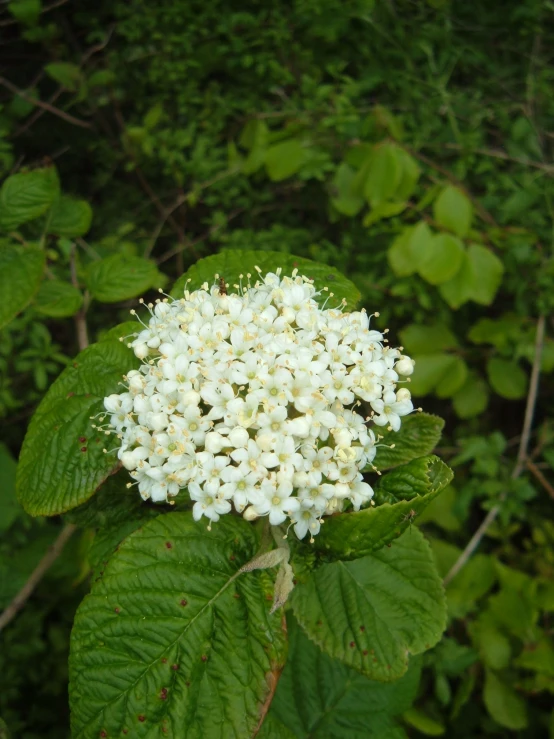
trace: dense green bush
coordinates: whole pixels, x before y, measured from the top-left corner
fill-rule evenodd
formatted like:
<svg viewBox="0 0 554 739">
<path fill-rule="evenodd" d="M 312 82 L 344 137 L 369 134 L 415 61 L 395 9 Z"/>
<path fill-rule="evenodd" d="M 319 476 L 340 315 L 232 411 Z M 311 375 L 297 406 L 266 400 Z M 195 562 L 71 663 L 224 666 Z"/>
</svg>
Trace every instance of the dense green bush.
<svg viewBox="0 0 554 739">
<path fill-rule="evenodd" d="M 449 620 L 443 640 L 406 675 L 402 697 L 376 694 L 375 701 L 395 701 L 397 718 L 384 717 L 379 736 L 553 736 L 554 649 L 551 625 L 554 565 L 552 396 L 554 263 L 553 258 L 552 70 L 548 60 L 554 36 L 551 4 L 545 0 L 481 4 L 314 0 L 287 2 L 79 2 L 42 7 L 40 0 L 10 0 L 0 18 L 5 39 L 0 118 L 0 294 L 0 387 L 2 530 L 0 598 L 6 607 L 64 525 L 62 520 L 31 519 L 15 502 L 13 471 L 31 414 L 55 377 L 87 343 L 102 339 L 151 288 L 169 285 L 200 257 L 239 248 L 312 258 L 338 268 L 355 283 L 365 304 L 418 361 L 410 388 L 424 409 L 447 419 L 438 454 L 455 469 L 454 483 L 413 521 L 430 541 L 439 571 L 446 577 L 488 511 L 496 512 L 478 551 L 446 586 Z M 104 553 L 119 542 L 105 541 L 106 521 L 86 519 L 22 611 L 3 631 L 0 713 L 14 737 L 67 736 L 66 666 L 72 615 Z M 341 667 L 313 712 L 328 710 L 332 692 L 351 684 L 353 705 L 370 699 L 359 677 Z M 293 659 L 325 674 L 333 669 L 292 622 Z M 270 721 L 285 715 L 295 686 L 292 664 L 283 673 Z M 366 736 L 323 726 L 310 733 L 310 717 L 299 712 L 291 736 Z M 540 387 L 530 439 L 526 440 L 523 423 L 535 365 Z M 537 336 L 545 328 L 540 361 L 536 362 Z M 282 736 L 270 722 L 267 736 Z"/>
</svg>

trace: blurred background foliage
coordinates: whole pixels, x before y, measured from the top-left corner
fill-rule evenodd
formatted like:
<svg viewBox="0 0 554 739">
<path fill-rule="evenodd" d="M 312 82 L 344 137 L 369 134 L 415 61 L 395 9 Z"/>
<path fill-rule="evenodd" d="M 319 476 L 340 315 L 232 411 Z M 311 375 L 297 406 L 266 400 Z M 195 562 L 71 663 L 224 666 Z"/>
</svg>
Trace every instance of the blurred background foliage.
<svg viewBox="0 0 554 739">
<path fill-rule="evenodd" d="M 243 0 L 94 0 L 9 0 L 0 5 L 1 60 L 0 65 L 0 288 L 3 298 L 0 310 L 0 607 L 6 607 L 64 524 L 23 515 L 14 495 L 14 465 L 29 418 L 46 389 L 87 338 L 74 329 L 86 316 L 90 342 L 128 315 L 140 295 L 171 282 L 198 258 L 229 248 L 281 251 L 326 262 L 345 272 L 359 287 L 365 304 L 418 361 L 411 389 L 424 408 L 447 419 L 440 455 L 456 470 L 455 482 L 417 521 L 431 541 L 441 573 L 446 574 L 485 515 L 498 502 L 502 507 L 479 552 L 447 587 L 450 621 L 442 643 L 425 656 L 419 692 L 401 720 L 409 737 L 554 737 L 554 576 L 553 310 L 554 288 L 553 76 L 554 4 L 549 0 L 494 0 L 480 4 L 429 0 Z M 74 610 L 89 585 L 89 552 L 96 532 L 86 529 L 75 535 L 19 616 L 3 631 L 0 666 L 0 735 L 29 739 L 68 736 L 67 667 L 68 637 Z M 513 476 L 540 316 L 546 317 L 539 397 L 527 463 L 518 478 Z"/>
</svg>

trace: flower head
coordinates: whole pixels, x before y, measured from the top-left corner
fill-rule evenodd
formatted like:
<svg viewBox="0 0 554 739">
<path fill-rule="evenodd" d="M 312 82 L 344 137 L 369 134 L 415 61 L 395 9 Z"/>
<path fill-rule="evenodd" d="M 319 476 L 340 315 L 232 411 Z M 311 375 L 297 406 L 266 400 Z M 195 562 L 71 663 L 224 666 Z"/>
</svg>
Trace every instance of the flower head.
<svg viewBox="0 0 554 739">
<path fill-rule="evenodd" d="M 271 273 L 233 294 L 223 295 L 216 284 L 191 292 L 186 289 L 181 299 L 166 298 L 149 305 L 151 318 L 130 345 L 143 365 L 126 376 L 128 392 L 108 396 L 104 403 L 112 428 L 120 440 L 118 457 L 137 483 L 142 498 L 165 502 L 186 488 L 192 501 L 195 520 L 205 517 L 214 522 L 233 508 L 249 520 L 267 515 L 272 525 L 280 525 L 289 518 L 298 537 L 318 534 L 323 516 L 343 509 L 348 501 L 355 510 L 370 502 L 373 492 L 361 473 L 375 458 L 376 436 L 370 424 L 399 430 L 402 417 L 413 410 L 408 389 L 395 389 L 400 377 L 413 372 L 413 360 L 387 345 L 382 333 L 369 328 L 370 318 L 364 310 L 349 313 L 337 308 L 319 307 L 314 283 L 294 271 L 291 278 Z M 372 410 L 369 418 L 358 411 L 364 401 Z"/>
</svg>

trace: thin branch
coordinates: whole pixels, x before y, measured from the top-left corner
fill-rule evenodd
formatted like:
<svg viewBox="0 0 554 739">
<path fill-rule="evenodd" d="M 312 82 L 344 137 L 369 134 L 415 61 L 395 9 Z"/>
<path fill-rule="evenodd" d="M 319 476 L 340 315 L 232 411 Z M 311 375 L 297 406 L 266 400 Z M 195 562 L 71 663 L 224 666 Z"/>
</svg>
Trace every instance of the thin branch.
<svg viewBox="0 0 554 739">
<path fill-rule="evenodd" d="M 77 528 L 74 524 L 66 524 L 63 528 L 55 541 L 49 548 L 32 573 L 24 585 L 6 608 L 0 615 L 0 631 L 13 619 L 25 604 L 47 571 L 59 556 L 67 542 Z"/>
<path fill-rule="evenodd" d="M 523 158 L 511 156 L 501 150 L 495 149 L 467 149 L 467 147 L 458 144 L 448 143 L 441 146 L 448 149 L 461 151 L 462 150 L 466 150 L 472 154 L 479 154 L 488 157 L 508 161 L 544 171 L 551 175 L 554 175 L 554 165 L 552 165 Z"/>
<path fill-rule="evenodd" d="M 47 102 L 42 101 L 30 95 L 24 91 L 18 88 L 5 78 L 0 76 L 0 85 L 5 87 L 13 93 L 19 96 L 28 102 L 74 125 L 88 129 L 93 127 L 90 123 L 77 118 L 54 106 Z"/>
<path fill-rule="evenodd" d="M 554 498 L 554 488 L 546 478 L 545 476 L 538 467 L 532 460 L 527 458 L 526 465 L 529 470 L 542 485 L 548 493 L 553 500 Z"/>
<path fill-rule="evenodd" d="M 527 463 L 528 449 L 538 391 L 545 327 L 545 316 L 540 316 L 537 323 L 535 342 L 535 352 L 526 406 L 523 428 L 515 466 L 511 475 L 511 479 L 517 479 Z M 491 509 L 453 566 L 444 578 L 444 586 L 448 585 L 452 580 L 465 565 L 479 545 L 483 537 L 500 512 L 502 504 L 508 494 L 504 492 L 499 498 L 499 502 Z"/>
<path fill-rule="evenodd" d="M 83 306 L 74 316 L 78 344 L 81 351 L 88 347 L 89 343 L 88 334 L 88 329 L 86 319 L 86 308 L 84 304 Z M 71 248 L 70 259 L 71 282 L 76 289 L 79 289 L 79 285 L 76 266 L 76 247 L 74 243 Z"/>
</svg>

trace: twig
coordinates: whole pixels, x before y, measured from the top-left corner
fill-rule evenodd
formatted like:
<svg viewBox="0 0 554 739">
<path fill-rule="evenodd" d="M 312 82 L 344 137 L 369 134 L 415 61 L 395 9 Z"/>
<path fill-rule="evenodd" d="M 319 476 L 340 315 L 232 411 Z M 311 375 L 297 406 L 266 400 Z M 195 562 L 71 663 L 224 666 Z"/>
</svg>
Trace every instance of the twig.
<svg viewBox="0 0 554 739">
<path fill-rule="evenodd" d="M 41 14 L 48 12 L 68 2 L 70 0 L 56 0 L 56 1 L 45 7 L 41 10 Z M 11 20 L 1 21 L 0 23 L 0 27 L 6 27 L 20 22 L 16 19 L 9 19 Z"/>
<path fill-rule="evenodd" d="M 554 165 L 552 165 L 523 158 L 511 156 L 501 150 L 493 149 L 468 149 L 464 146 L 452 143 L 440 145 L 445 148 L 453 150 L 466 150 L 470 153 L 475 154 L 479 154 L 487 157 L 494 158 L 516 163 L 533 168 L 539 169 L 544 171 L 551 175 L 554 175 Z"/>
<path fill-rule="evenodd" d="M 19 89 L 9 81 L 3 77 L 0 77 L 0 85 L 4 86 L 14 94 L 19 96 L 28 102 L 74 125 L 84 128 L 93 128 L 90 123 L 77 118 L 54 106 L 49 103 L 40 100 L 28 94 L 24 91 Z"/>
<path fill-rule="evenodd" d="M 88 347 L 89 343 L 88 335 L 88 331 L 86 319 L 86 309 L 84 305 L 74 316 L 78 345 L 81 351 Z M 71 282 L 76 289 L 79 289 L 79 285 L 76 266 L 76 247 L 74 243 L 71 248 L 70 257 L 70 262 Z"/>
<path fill-rule="evenodd" d="M 24 585 L 6 608 L 0 615 L 0 631 L 14 618 L 24 605 L 35 589 L 42 578 L 61 553 L 65 545 L 76 529 L 77 527 L 73 524 L 66 524 L 63 528 L 55 541 L 49 548 L 32 573 Z"/>
<path fill-rule="evenodd" d="M 515 465 L 510 478 L 515 479 L 519 477 L 527 462 L 528 449 L 534 413 L 538 391 L 539 379 L 545 328 L 545 316 L 540 316 L 537 323 L 535 342 L 535 352 L 526 406 L 523 428 Z M 496 518 L 506 497 L 506 491 L 499 496 L 499 501 L 489 512 L 453 566 L 444 578 L 444 586 L 448 585 L 452 580 L 465 565 L 480 543 L 484 535 Z"/>
<path fill-rule="evenodd" d="M 551 497 L 554 500 L 554 488 L 547 479 L 535 463 L 531 459 L 527 459 L 526 465 L 529 470 L 542 485 Z"/>
</svg>

